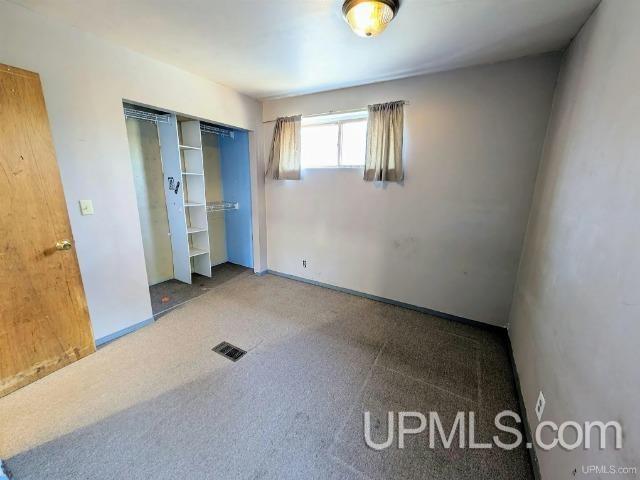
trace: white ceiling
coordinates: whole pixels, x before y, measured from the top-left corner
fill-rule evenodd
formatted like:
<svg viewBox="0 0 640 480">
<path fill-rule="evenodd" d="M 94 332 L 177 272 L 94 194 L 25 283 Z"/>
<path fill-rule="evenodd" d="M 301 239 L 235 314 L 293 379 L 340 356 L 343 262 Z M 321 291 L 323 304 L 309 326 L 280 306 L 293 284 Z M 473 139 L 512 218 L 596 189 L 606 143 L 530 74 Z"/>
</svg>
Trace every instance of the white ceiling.
<svg viewBox="0 0 640 480">
<path fill-rule="evenodd" d="M 312 92 L 515 58 L 559 49 L 567 45 L 600 0 L 403 0 L 396 19 L 380 37 L 361 38 L 352 33 L 341 15 L 342 0 L 12 0 L 37 12 L 61 18 L 68 23 L 149 56 L 177 66 L 258 98 L 263 98 Z"/>
</svg>

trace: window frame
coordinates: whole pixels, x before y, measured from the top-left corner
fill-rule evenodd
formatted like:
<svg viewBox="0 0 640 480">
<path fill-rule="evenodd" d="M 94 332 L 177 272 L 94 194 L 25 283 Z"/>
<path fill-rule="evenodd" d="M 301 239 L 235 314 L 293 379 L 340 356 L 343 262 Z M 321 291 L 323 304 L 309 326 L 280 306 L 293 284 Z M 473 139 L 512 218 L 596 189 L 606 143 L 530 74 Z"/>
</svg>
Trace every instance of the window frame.
<svg viewBox="0 0 640 480">
<path fill-rule="evenodd" d="M 301 128 L 325 125 L 336 125 L 338 130 L 336 146 L 337 150 L 337 164 L 333 165 L 305 167 L 301 161 L 301 169 L 306 170 L 339 169 L 363 169 L 365 165 L 365 158 L 362 159 L 362 164 L 354 165 L 343 165 L 343 154 L 342 150 L 343 138 L 343 125 L 345 124 L 366 121 L 368 120 L 368 110 L 359 110 L 355 111 L 347 112 L 336 114 L 325 114 L 302 117 L 302 123 Z M 366 147 L 366 133 L 365 135 L 365 149 Z"/>
</svg>

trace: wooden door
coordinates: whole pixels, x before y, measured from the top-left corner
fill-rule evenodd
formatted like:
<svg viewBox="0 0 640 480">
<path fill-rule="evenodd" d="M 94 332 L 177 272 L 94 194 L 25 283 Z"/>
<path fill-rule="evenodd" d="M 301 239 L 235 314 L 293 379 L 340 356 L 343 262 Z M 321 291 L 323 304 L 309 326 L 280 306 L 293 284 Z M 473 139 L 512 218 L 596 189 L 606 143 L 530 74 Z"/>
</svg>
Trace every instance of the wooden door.
<svg viewBox="0 0 640 480">
<path fill-rule="evenodd" d="M 58 168 L 49 127 L 47 114 L 38 74 L 0 64 L 0 397 L 7 394 L 95 351 L 93 338 Z"/>
</svg>

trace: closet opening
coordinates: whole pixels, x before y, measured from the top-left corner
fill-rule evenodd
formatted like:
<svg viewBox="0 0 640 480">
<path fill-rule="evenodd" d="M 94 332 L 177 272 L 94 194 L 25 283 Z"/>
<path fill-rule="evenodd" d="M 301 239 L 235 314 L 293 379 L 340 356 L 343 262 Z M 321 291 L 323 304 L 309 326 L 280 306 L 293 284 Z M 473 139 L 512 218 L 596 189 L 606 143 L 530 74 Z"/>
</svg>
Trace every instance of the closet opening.
<svg viewBox="0 0 640 480">
<path fill-rule="evenodd" d="M 211 288 L 239 276 L 253 273 L 252 227 L 251 220 L 251 192 L 248 132 L 179 114 L 136 105 L 123 103 L 151 301 L 154 317 L 160 316 L 173 308 L 206 292 Z"/>
</svg>

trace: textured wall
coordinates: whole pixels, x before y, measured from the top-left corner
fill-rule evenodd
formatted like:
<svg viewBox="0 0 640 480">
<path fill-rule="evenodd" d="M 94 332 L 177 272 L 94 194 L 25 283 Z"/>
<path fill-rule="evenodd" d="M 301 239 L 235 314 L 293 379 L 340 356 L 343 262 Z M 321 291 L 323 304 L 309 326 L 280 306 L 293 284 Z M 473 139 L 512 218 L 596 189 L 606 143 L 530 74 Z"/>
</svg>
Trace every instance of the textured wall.
<svg viewBox="0 0 640 480">
<path fill-rule="evenodd" d="M 352 109 L 383 101 L 408 100 L 405 112 L 405 184 L 389 184 L 383 187 L 362 181 L 363 169 L 304 170 L 302 181 L 266 181 L 268 265 L 273 270 L 502 326 L 507 322 L 516 274 L 559 65 L 559 56 L 547 55 L 491 65 L 267 102 L 263 103 L 263 118 L 267 121 L 279 116 Z M 267 123 L 263 137 L 267 146 L 273 123 Z M 303 268 L 302 259 L 307 259 L 307 268 Z"/>
<path fill-rule="evenodd" d="M 544 479 L 573 478 L 572 471 L 577 468 L 577 478 L 587 478 L 582 473 L 582 465 L 640 466 L 640 417 L 637 410 L 640 397 L 640 375 L 638 367 L 640 338 L 640 223 L 638 215 L 640 208 L 640 58 L 638 54 L 640 3 L 634 0 L 605 0 L 569 49 L 562 71 L 538 182 L 511 315 L 510 335 L 532 430 L 537 426 L 534 407 L 540 388 L 547 398 L 544 419 L 559 423 L 565 421 L 618 420 L 624 427 L 624 448 L 620 451 L 575 450 L 570 452 L 557 448 L 549 452 L 537 451 Z"/>
</svg>

